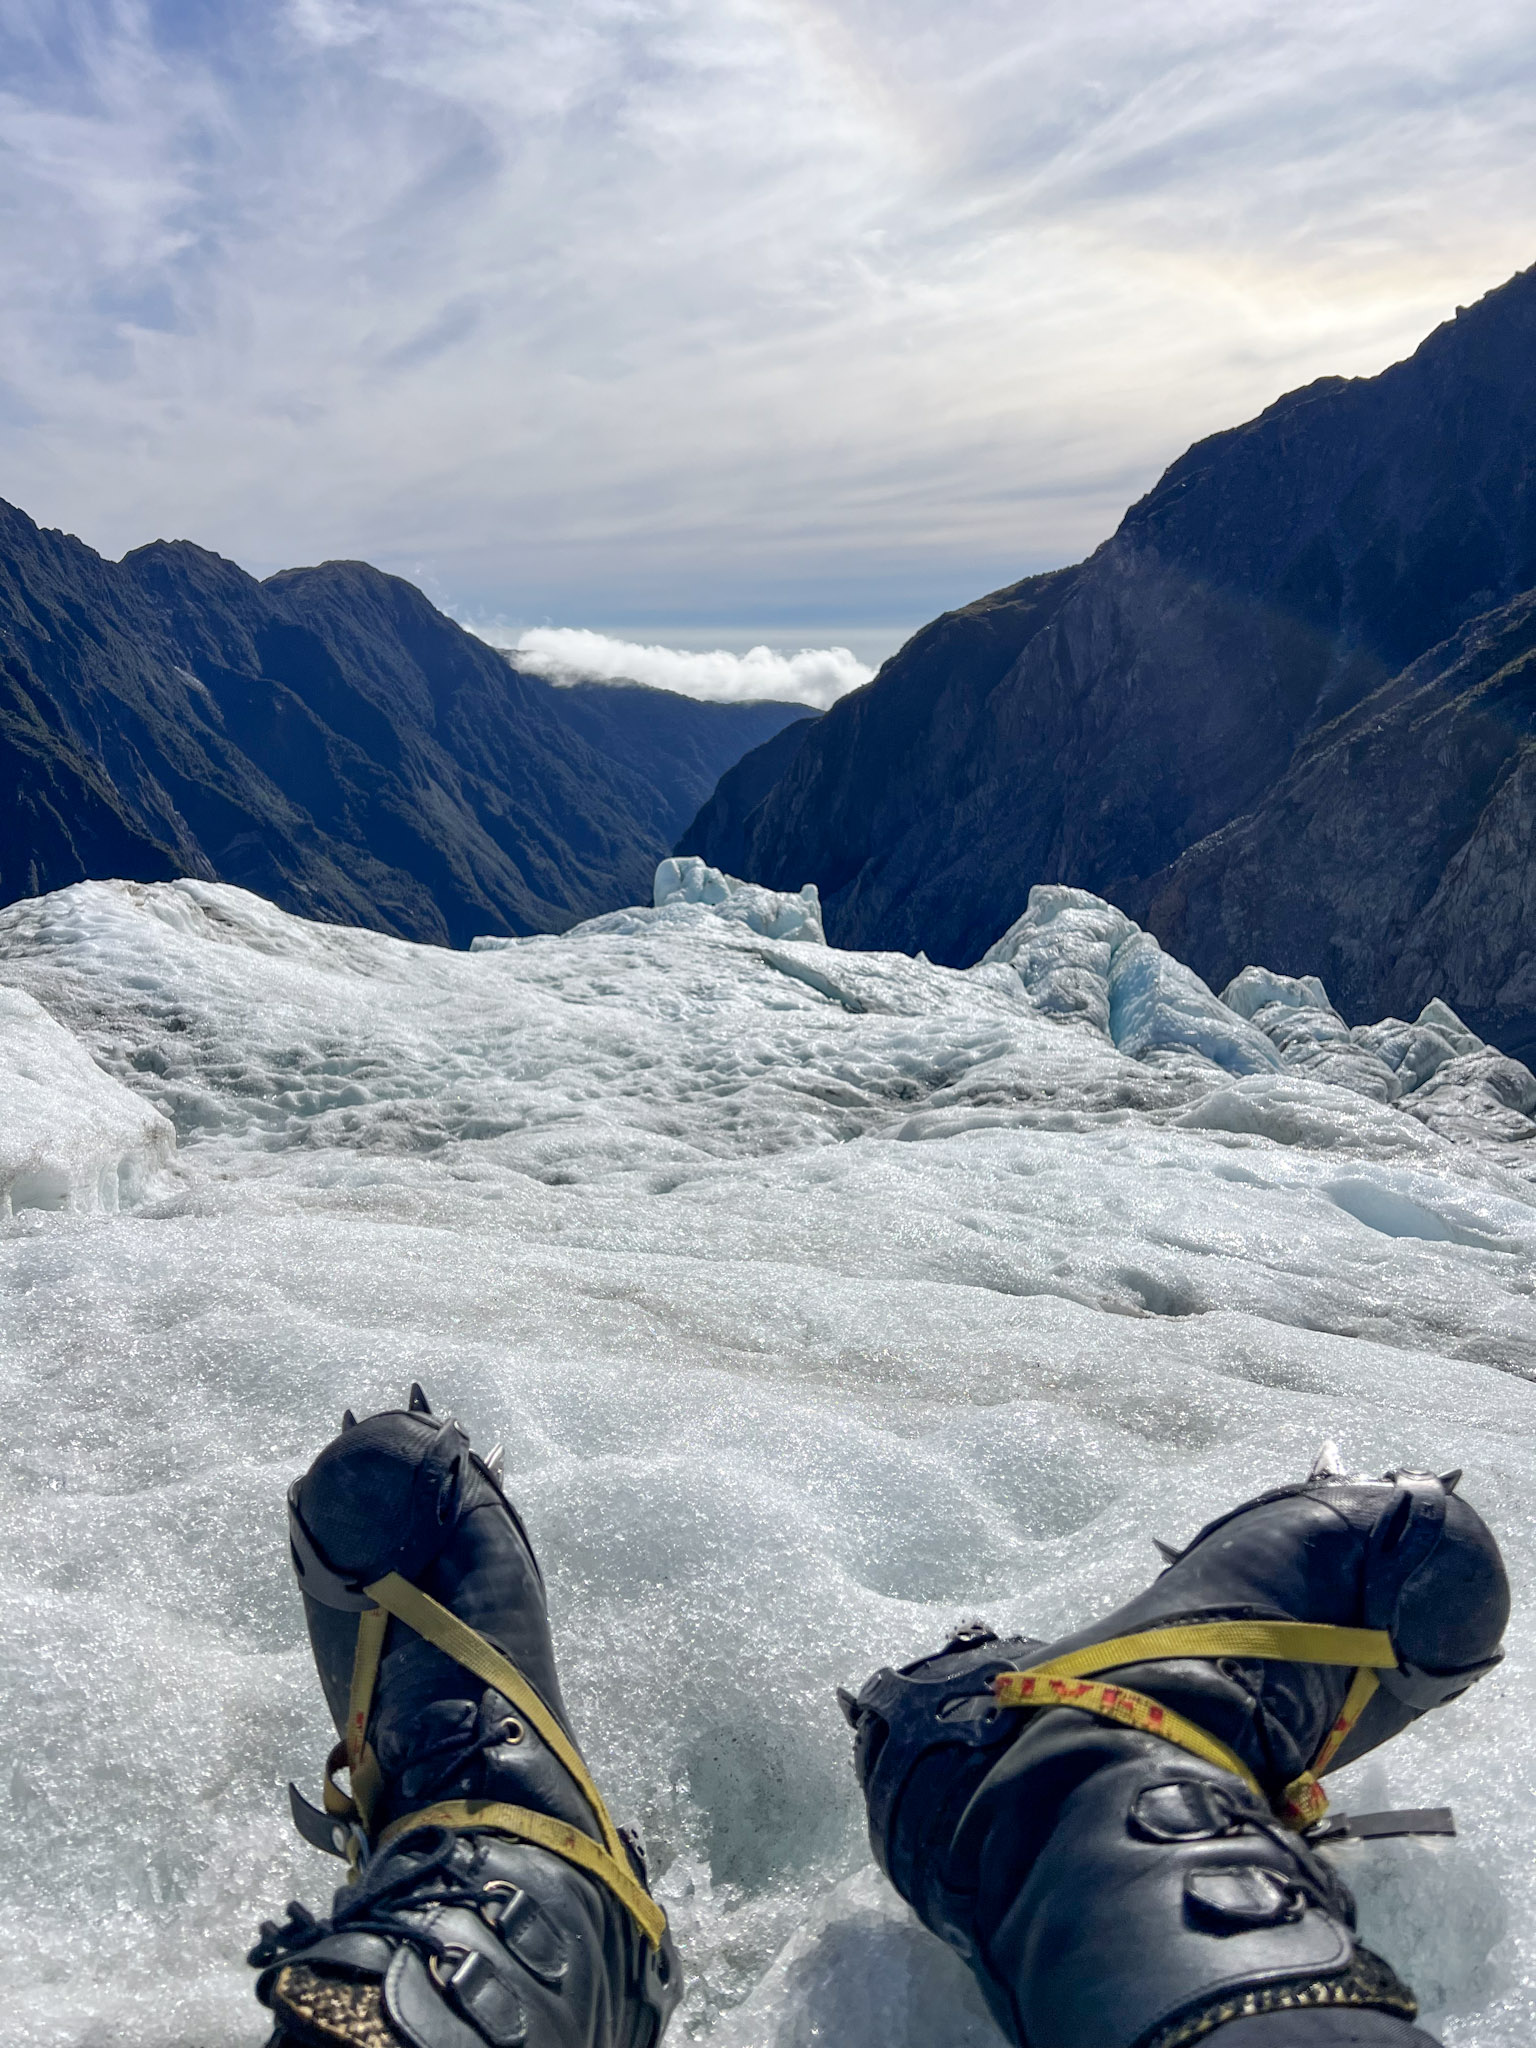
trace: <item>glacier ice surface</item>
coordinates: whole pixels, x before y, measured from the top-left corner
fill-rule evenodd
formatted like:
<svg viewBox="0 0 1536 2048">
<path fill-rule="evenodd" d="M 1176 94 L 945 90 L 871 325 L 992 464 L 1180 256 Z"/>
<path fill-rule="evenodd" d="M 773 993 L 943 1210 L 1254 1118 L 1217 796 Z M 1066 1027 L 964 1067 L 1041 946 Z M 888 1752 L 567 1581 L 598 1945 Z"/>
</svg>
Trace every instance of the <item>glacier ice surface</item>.
<svg viewBox="0 0 1536 2048">
<path fill-rule="evenodd" d="M 1039 1014 L 1098 1031 L 1129 1056 L 1141 1059 L 1158 1052 L 1193 1054 L 1235 1074 L 1271 1071 L 1282 1063 L 1262 1032 L 1249 1026 L 1246 1009 L 1223 1002 L 1191 968 L 1166 954 L 1156 939 L 1111 905 L 1081 890 L 1059 884 L 1032 887 L 1025 912 L 984 955 L 982 964 L 1010 966 Z"/>
<path fill-rule="evenodd" d="M 138 1199 L 167 1164 L 174 1149 L 174 1132 L 168 1120 L 138 1095 L 105 1074 L 75 1038 L 23 989 L 0 986 L 0 1222 L 28 1209 L 114 1212 Z"/>
<path fill-rule="evenodd" d="M 336 1869 L 291 1835 L 284 1781 L 313 1786 L 330 1740 L 284 1555 L 283 1490 L 351 1407 L 399 1403 L 412 1377 L 505 1458 L 546 1567 L 568 1698 L 616 1813 L 641 1825 L 689 1967 L 677 2038 L 737 2048 L 978 2048 L 996 2038 L 961 1964 L 915 1924 L 870 1868 L 834 1686 L 933 1647 L 962 1615 L 1049 1635 L 1109 1609 L 1158 1568 L 1151 1537 L 1185 1538 L 1222 1505 L 1305 1472 L 1325 1436 L 1358 1468 L 1455 1466 L 1503 1540 L 1518 1594 L 1507 1662 L 1493 1677 L 1337 1782 L 1340 1805 L 1454 1803 L 1457 1840 L 1354 1845 L 1336 1853 L 1360 1897 L 1365 1935 L 1412 1979 L 1451 2048 L 1524 2048 L 1536 2030 L 1536 1796 L 1525 1702 L 1536 1542 L 1536 1149 L 1521 1076 L 1420 1025 L 1446 1047 L 1439 1118 L 1330 1082 L 1244 1019 L 1139 946 L 1111 1003 L 1112 958 L 1141 937 L 1104 904 L 1058 891 L 1010 951 L 970 971 L 788 942 L 697 900 L 619 914 L 569 934 L 455 953 L 296 920 L 235 888 L 91 883 L 0 911 L 0 1101 L 26 1070 L 38 1143 L 77 1163 L 69 1203 L 0 1221 L 0 1351 L 13 1421 L 0 1462 L 0 1710 L 10 1738 L 0 1819 L 9 1916 L 5 2040 L 19 2048 L 255 2048 L 264 2032 L 241 1957 L 258 1920 L 294 1895 L 321 1905 Z M 99 1190 L 147 1131 L 146 1175 L 114 1212 Z"/>
<path fill-rule="evenodd" d="M 1431 1076 L 1445 1061 L 1457 1056 L 1457 1048 L 1444 1033 L 1421 1023 L 1389 1018 L 1372 1024 L 1353 1027 L 1351 1034 L 1353 1041 L 1372 1053 L 1399 1076 L 1403 1092 L 1409 1092 Z"/>
<path fill-rule="evenodd" d="M 1110 1032 L 1109 972 L 1116 948 L 1139 930 L 1120 910 L 1087 892 L 1061 885 L 1034 885 L 1025 912 L 983 956 L 983 964 L 1007 964 L 1014 969 L 1037 1011 L 1067 1021 L 1080 1021 L 1108 1036 Z"/>
<path fill-rule="evenodd" d="M 1536 1109 L 1536 1076 L 1523 1064 L 1479 1043 L 1479 1049 L 1454 1055 L 1438 1064 L 1432 1074 L 1414 1092 L 1405 1108 L 1432 1128 L 1447 1135 L 1499 1135 L 1517 1143 L 1529 1136 L 1532 1116 Z"/>
<path fill-rule="evenodd" d="M 1417 1022 L 1421 1026 L 1438 1031 L 1448 1039 L 1457 1055 L 1468 1055 L 1484 1050 L 1484 1042 L 1466 1026 L 1453 1009 L 1440 998 L 1433 998 L 1421 1009 Z"/>
<path fill-rule="evenodd" d="M 1117 1047 L 1134 1057 L 1161 1050 L 1188 1049 L 1233 1074 L 1259 1073 L 1279 1065 L 1278 1055 L 1263 1033 L 1224 1005 L 1189 967 L 1166 954 L 1150 934 L 1138 931 L 1115 949 L 1108 976 L 1110 1031 Z"/>
</svg>

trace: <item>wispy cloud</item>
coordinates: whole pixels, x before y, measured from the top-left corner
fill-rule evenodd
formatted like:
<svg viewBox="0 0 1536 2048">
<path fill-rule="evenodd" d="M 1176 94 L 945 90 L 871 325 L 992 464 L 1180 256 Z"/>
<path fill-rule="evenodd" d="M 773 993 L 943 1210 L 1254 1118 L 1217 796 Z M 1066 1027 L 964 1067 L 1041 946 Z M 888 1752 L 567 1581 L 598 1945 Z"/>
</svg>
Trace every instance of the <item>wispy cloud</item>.
<svg viewBox="0 0 1536 2048">
<path fill-rule="evenodd" d="M 870 679 L 875 671 L 842 646 L 786 652 L 758 644 L 741 655 L 724 649 L 692 650 L 621 640 L 589 629 L 531 628 L 513 637 L 485 629 L 484 636 L 516 653 L 519 666 L 561 684 L 583 681 L 634 681 L 707 701 L 738 702 L 770 699 L 824 708 Z"/>
<path fill-rule="evenodd" d="M 994 582 L 1083 552 L 1183 445 L 1316 374 L 1373 372 L 1463 302 L 1536 257 L 1527 190 L 1536 131 L 1536 17 L 1525 0 L 1448 11 L 1434 0 L 1095 0 L 1071 10 L 991 0 L 437 0 L 198 0 L 0 0 L 0 492 L 114 552 L 158 533 L 188 533 L 257 567 L 360 554 L 430 581 L 469 613 L 596 620 L 921 618 Z"/>
</svg>

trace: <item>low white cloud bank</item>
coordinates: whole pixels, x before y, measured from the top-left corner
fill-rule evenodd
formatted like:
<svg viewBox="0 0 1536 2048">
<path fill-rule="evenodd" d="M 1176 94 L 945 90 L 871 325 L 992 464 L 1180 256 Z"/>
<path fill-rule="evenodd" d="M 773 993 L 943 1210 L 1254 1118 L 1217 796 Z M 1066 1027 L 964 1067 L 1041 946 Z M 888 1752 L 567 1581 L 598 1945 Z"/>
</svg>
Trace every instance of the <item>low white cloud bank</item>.
<svg viewBox="0 0 1536 2048">
<path fill-rule="evenodd" d="M 842 645 L 787 653 L 761 644 L 740 655 L 724 649 L 693 651 L 617 639 L 587 628 L 531 628 L 505 644 L 520 666 L 559 685 L 588 680 L 630 680 L 706 701 L 737 702 L 764 700 L 792 701 L 823 709 L 872 678 L 875 671 Z"/>
</svg>

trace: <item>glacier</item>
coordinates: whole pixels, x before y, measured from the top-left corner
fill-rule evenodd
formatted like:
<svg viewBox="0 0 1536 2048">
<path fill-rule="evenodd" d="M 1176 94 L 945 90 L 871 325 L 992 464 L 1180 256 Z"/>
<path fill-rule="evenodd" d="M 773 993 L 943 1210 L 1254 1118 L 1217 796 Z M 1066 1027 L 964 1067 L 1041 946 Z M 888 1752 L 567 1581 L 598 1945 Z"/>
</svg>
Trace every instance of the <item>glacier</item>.
<svg viewBox="0 0 1536 2048">
<path fill-rule="evenodd" d="M 22 1209 L 114 1212 L 133 1204 L 169 1161 L 176 1140 L 171 1122 L 140 1097 L 103 1073 L 81 1044 L 23 989 L 0 985 L 0 1071 L 4 1092 L 0 1099 L 0 1222 Z"/>
<path fill-rule="evenodd" d="M 259 1919 L 295 1896 L 322 1905 L 336 1870 L 290 1832 L 285 1780 L 312 1791 L 330 1739 L 285 1558 L 283 1490 L 351 1407 L 398 1404 L 413 1377 L 505 1460 L 546 1569 L 565 1682 L 590 1759 L 618 1817 L 640 1825 L 689 1970 L 674 2039 L 737 2048 L 981 2048 L 997 2038 L 961 1964 L 915 1923 L 870 1867 L 834 1686 L 933 1647 L 963 1617 L 1050 1636 L 1112 1607 L 1158 1569 L 1151 1538 L 1183 1540 L 1220 1507 L 1304 1471 L 1325 1436 L 1359 1469 L 1454 1466 L 1503 1541 L 1517 1596 L 1507 1664 L 1462 1701 L 1331 1783 L 1339 1806 L 1454 1803 L 1459 1837 L 1341 1847 L 1367 1936 L 1411 1980 L 1450 2048 L 1522 2048 L 1536 2030 L 1536 1791 L 1522 1691 L 1534 1644 L 1523 1592 L 1536 1561 L 1536 1080 L 1437 1003 L 1416 1019 L 1347 1026 L 1318 980 L 1249 969 L 1220 996 L 1098 898 L 1050 888 L 972 970 L 826 946 L 813 893 L 783 897 L 673 864 L 652 902 L 570 931 L 457 953 L 301 920 L 225 885 L 88 883 L 0 911 L 0 1340 L 11 1419 L 0 1475 L 0 1708 L 9 1736 L 0 1820 L 11 1932 L 5 2039 L 21 2048 L 255 2048 L 265 2032 L 241 1957 Z"/>
<path fill-rule="evenodd" d="M 727 875 L 695 856 L 674 856 L 659 863 L 653 884 L 653 908 L 665 908 L 673 904 L 704 904 L 768 937 L 826 944 L 818 890 L 815 883 L 806 883 L 797 894 L 776 891 Z"/>
</svg>

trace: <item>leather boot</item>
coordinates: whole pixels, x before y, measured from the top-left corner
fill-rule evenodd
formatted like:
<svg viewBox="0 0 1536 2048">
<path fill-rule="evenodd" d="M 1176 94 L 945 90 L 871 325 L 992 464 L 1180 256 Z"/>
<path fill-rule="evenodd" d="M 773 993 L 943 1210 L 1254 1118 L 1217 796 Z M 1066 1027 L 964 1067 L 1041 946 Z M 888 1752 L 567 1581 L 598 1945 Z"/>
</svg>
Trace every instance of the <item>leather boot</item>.
<svg viewBox="0 0 1536 2048">
<path fill-rule="evenodd" d="M 353 1870 L 324 1921 L 294 1903 L 282 1928 L 267 1922 L 253 1954 L 260 1997 L 278 2021 L 273 2041 L 295 2048 L 606 2048 L 653 2048 L 680 1993 L 679 1969 L 662 1912 L 650 1898 L 638 1845 L 614 1829 L 573 1739 L 556 1672 L 543 1581 L 523 1524 L 499 1485 L 499 1457 L 479 1458 L 452 1418 L 434 1416 L 414 1386 L 409 1409 L 351 1420 L 289 1492 L 291 1551 L 319 1675 L 340 1740 L 328 1764 L 323 1810 L 292 1792 L 295 1820 L 312 1843 L 348 1858 Z"/>
<path fill-rule="evenodd" d="M 1215 2048 L 1322 2048 L 1352 2042 L 1390 2048 L 1424 2044 L 1411 1991 L 1356 1938 L 1353 1899 L 1315 1845 L 1332 1827 L 1313 1776 L 1348 1763 L 1464 1690 L 1498 1661 L 1509 1591 L 1496 1545 L 1479 1516 L 1453 1492 L 1457 1474 L 1348 1479 L 1327 1453 L 1307 1481 L 1253 1500 L 1207 1526 L 1142 1595 L 1095 1625 L 1053 1645 L 966 1629 L 933 1658 L 875 1676 L 844 1708 L 856 1732 L 856 1759 L 876 1860 L 929 1927 L 967 1958 L 1005 2034 L 1026 2048 L 1186 2048 L 1219 2034 Z M 1318 1658 L 1375 1657 L 1371 1668 Z"/>
</svg>

